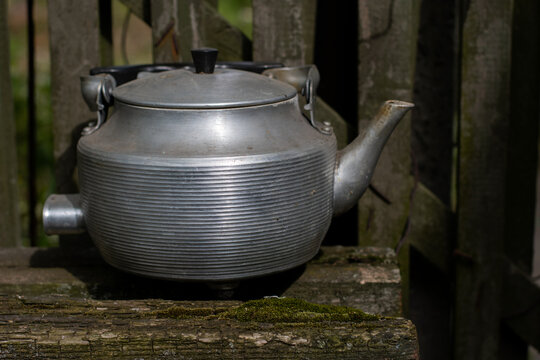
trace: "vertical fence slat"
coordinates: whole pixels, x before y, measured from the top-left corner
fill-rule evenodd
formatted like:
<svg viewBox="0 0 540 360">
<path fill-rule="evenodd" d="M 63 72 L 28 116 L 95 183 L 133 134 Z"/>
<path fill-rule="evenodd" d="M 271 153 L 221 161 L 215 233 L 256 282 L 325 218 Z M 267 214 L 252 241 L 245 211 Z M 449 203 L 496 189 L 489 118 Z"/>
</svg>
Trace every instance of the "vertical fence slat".
<svg viewBox="0 0 540 360">
<path fill-rule="evenodd" d="M 316 2 L 306 0 L 283 0 L 277 1 L 253 0 L 253 60 L 258 61 L 274 61 L 281 62 L 288 66 L 293 66 L 313 63 L 315 31 Z"/>
<path fill-rule="evenodd" d="M 75 146 L 81 130 L 85 123 L 95 117 L 88 109 L 81 96 L 79 77 L 88 74 L 90 68 L 101 65 L 100 39 L 99 8 L 97 0 L 77 2 L 54 0 L 49 0 L 48 7 L 51 59 L 51 92 L 53 116 L 54 156 L 56 163 L 56 173 L 57 191 L 61 193 L 77 192 L 77 188 L 73 178 L 76 159 L 76 153 Z"/>
<path fill-rule="evenodd" d="M 410 214 L 410 231 L 407 240 L 417 252 L 411 252 L 410 265 L 410 290 L 409 317 L 415 324 L 418 332 L 421 358 L 447 360 L 452 358 L 451 322 L 452 292 L 451 288 L 453 272 L 450 253 L 453 249 L 455 236 L 455 219 L 450 207 L 456 193 L 452 191 L 452 177 L 454 169 L 454 122 L 456 109 L 458 84 L 457 17 L 456 0 L 421 1 L 413 100 L 416 106 L 411 117 L 411 145 L 414 175 L 419 181 L 412 200 Z"/>
<path fill-rule="evenodd" d="M 540 3 L 535 0 L 523 0 L 514 2 L 514 9 L 512 41 L 511 111 L 510 120 L 508 166 L 506 208 L 510 215 L 506 231 L 505 253 L 523 272 L 530 273 L 532 269 L 533 240 L 534 232 L 534 217 L 536 202 L 536 186 L 538 130 L 538 124 L 540 109 L 540 72 L 538 68 L 540 61 L 540 27 L 537 20 L 540 16 Z"/>
<path fill-rule="evenodd" d="M 191 61 L 191 49 L 204 46 L 217 48 L 219 52 L 219 61 L 240 60 L 246 58 L 245 50 L 249 48 L 249 40 L 237 29 L 228 24 L 218 13 L 216 7 L 218 2 L 207 0 L 202 1 L 194 0 L 166 0 L 151 3 L 152 31 L 154 62 L 166 62 Z"/>
<path fill-rule="evenodd" d="M 359 130 L 361 131 L 375 114 L 384 101 L 389 99 L 412 100 L 417 35 L 419 16 L 419 1 L 375 1 L 359 0 L 359 44 L 358 53 L 359 61 L 358 76 Z M 395 247 L 405 230 L 409 213 L 409 206 L 412 187 L 411 173 L 410 142 L 411 131 L 410 116 L 406 116 L 398 125 L 382 152 L 371 183 L 376 192 L 368 190 L 359 202 L 359 244 Z M 402 271 L 403 303 L 407 312 L 408 296 L 408 266 L 408 245 L 400 248 L 399 258 Z"/>
<path fill-rule="evenodd" d="M 453 125 L 457 83 L 456 78 L 456 41 L 455 37 L 456 22 L 455 9 L 457 0 L 446 0 L 444 1 L 422 1 L 418 43 L 418 55 L 416 61 L 414 92 L 414 101 L 416 108 L 412 115 L 412 147 L 415 159 L 418 165 L 418 175 L 424 185 L 429 189 L 445 204 L 450 205 L 452 165 L 453 139 Z"/>
<path fill-rule="evenodd" d="M 197 21 L 200 15 L 201 2 L 190 0 L 165 0 L 151 3 L 152 31 L 154 62 L 167 62 L 190 61 L 190 52 L 191 48 L 200 46 L 199 40 L 202 35 L 197 25 Z"/>
<path fill-rule="evenodd" d="M 507 168 L 506 162 L 508 149 L 509 112 L 512 15 L 512 2 L 494 2 L 487 0 L 469 0 L 465 9 L 462 40 L 461 95 L 458 207 L 455 323 L 455 359 L 498 359 L 502 258 L 505 224 L 505 180 Z"/>
<path fill-rule="evenodd" d="M 359 0 L 359 30 L 360 34 L 358 79 L 359 93 L 359 130 L 363 129 L 385 100 L 392 99 L 411 101 L 412 95 L 416 48 L 416 37 L 418 17 L 418 2 L 385 1 L 375 2 Z M 386 199 L 382 199 L 369 190 L 360 201 L 360 244 L 365 245 L 372 244 L 394 247 L 402 234 L 407 217 L 411 187 L 410 130 L 410 117 L 405 117 L 398 126 L 387 143 L 380 158 L 371 183 Z"/>
<path fill-rule="evenodd" d="M 18 208 L 17 187 L 17 163 L 15 137 L 15 126 L 13 114 L 13 100 L 11 90 L 9 48 L 9 40 L 7 24 L 8 20 L 7 11 L 7 2 L 4 1 L 0 3 L 0 115 L 0 202 L 3 206 L 0 206 L 0 247 L 20 246 L 20 224 Z"/>
<path fill-rule="evenodd" d="M 510 119 L 506 184 L 506 198 L 505 203 L 506 215 L 504 253 L 513 264 L 524 274 L 531 275 L 532 263 L 536 198 L 536 186 L 538 139 L 538 125 L 540 105 L 540 72 L 538 68 L 540 61 L 540 28 L 537 20 L 540 15 L 540 3 L 535 0 L 514 1 L 512 28 L 512 49 L 510 94 Z M 502 350 L 512 359 L 525 359 L 528 348 L 527 342 L 535 344 L 538 348 L 540 341 L 539 306 L 528 307 L 525 313 L 520 310 L 526 308 L 519 306 L 510 310 L 509 314 L 504 309 L 502 315 L 505 320 L 501 341 Z M 540 294 L 540 287 L 535 291 L 531 290 L 526 294 L 531 300 Z M 537 328 L 527 326 L 527 322 L 534 323 L 531 319 L 536 319 Z M 503 293 L 507 292 L 503 280 Z M 519 334 L 521 338 L 514 336 L 513 332 Z"/>
<path fill-rule="evenodd" d="M 151 2 L 151 17 L 152 31 L 153 53 L 154 62 L 158 63 L 171 62 L 177 62 L 183 60 L 179 52 L 179 46 L 178 41 L 179 35 L 177 27 L 178 22 L 177 13 L 177 0 L 164 0 L 162 1 L 155 1 Z"/>
</svg>

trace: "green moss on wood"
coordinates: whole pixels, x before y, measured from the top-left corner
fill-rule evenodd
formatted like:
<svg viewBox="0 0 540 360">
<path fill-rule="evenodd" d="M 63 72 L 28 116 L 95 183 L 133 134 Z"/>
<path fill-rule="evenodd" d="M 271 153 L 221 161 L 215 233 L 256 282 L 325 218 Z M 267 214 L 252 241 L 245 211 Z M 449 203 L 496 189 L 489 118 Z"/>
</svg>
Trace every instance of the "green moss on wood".
<svg viewBox="0 0 540 360">
<path fill-rule="evenodd" d="M 267 298 L 249 301 L 237 307 L 229 308 L 190 308 L 179 306 L 173 306 L 166 309 L 154 311 L 147 314 L 147 316 L 163 318 L 185 319 L 196 318 L 200 317 L 210 319 L 214 318 L 235 320 L 242 322 L 290 323 L 315 323 L 332 321 L 341 322 L 358 322 L 374 320 L 380 320 L 380 316 L 368 314 L 360 310 L 348 307 L 327 305 L 314 304 L 303 300 L 291 298 Z"/>
<path fill-rule="evenodd" d="M 219 317 L 223 319 L 231 319 L 243 322 L 293 323 L 313 323 L 329 321 L 352 322 L 357 322 L 373 320 L 379 320 L 379 316 L 368 314 L 360 310 L 347 307 L 327 305 L 313 304 L 300 299 L 288 298 L 266 298 L 262 299 L 249 301 L 240 306 L 221 313 Z"/>
<path fill-rule="evenodd" d="M 151 315 L 162 318 L 188 319 L 198 317 L 210 317 L 228 310 L 224 308 L 188 308 L 181 306 L 173 306 L 166 309 L 152 312 Z"/>
</svg>

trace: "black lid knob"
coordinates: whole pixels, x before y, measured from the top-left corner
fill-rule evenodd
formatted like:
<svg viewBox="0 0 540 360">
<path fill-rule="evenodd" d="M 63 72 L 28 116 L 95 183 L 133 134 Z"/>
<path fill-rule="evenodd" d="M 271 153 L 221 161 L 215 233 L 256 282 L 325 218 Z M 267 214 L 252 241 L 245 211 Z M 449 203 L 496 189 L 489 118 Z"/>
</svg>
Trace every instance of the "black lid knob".
<svg viewBox="0 0 540 360">
<path fill-rule="evenodd" d="M 196 73 L 205 73 L 209 74 L 214 72 L 216 62 L 218 53 L 218 49 L 208 48 L 200 48 L 191 50 L 192 57 L 194 62 Z"/>
</svg>

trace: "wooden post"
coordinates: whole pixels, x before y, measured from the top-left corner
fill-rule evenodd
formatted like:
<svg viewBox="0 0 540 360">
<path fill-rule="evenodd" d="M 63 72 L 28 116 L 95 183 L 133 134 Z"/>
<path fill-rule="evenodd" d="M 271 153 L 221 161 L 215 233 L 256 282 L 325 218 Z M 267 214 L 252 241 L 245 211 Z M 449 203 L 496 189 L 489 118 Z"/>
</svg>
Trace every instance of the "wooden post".
<svg viewBox="0 0 540 360">
<path fill-rule="evenodd" d="M 193 14 L 193 21 L 196 21 L 196 14 L 198 5 L 194 1 L 188 0 L 165 0 L 151 3 L 152 31 L 154 59 L 155 63 L 166 62 L 171 62 L 190 61 L 189 51 L 192 46 L 200 46 L 199 42 L 200 36 L 199 29 L 193 28 L 189 16 Z M 194 34 L 197 41 L 193 41 Z"/>
<path fill-rule="evenodd" d="M 359 0 L 359 58 L 358 79 L 359 131 L 363 129 L 385 100 L 392 99 L 411 101 L 412 96 L 416 49 L 417 30 L 419 18 L 419 1 L 375 1 Z M 397 127 L 383 150 L 371 182 L 373 188 L 367 191 L 359 202 L 359 244 L 395 247 L 405 231 L 409 212 L 409 204 L 413 184 L 410 174 L 411 170 L 410 147 L 410 116 L 406 116 Z M 408 243 L 399 245 L 399 258 L 402 275 L 404 312 L 407 313 L 408 296 L 408 262 L 409 256 Z"/>
<path fill-rule="evenodd" d="M 294 66 L 313 63 L 315 28 L 316 2 L 306 0 L 285 0 L 275 1 L 253 0 L 253 57 L 255 61 L 270 61 L 281 62 L 288 66 Z"/>
<path fill-rule="evenodd" d="M 97 0 L 78 2 L 55 0 L 49 0 L 48 7 L 51 59 L 51 92 L 53 115 L 54 155 L 56 162 L 56 171 L 57 191 L 61 193 L 77 192 L 77 187 L 73 178 L 76 161 L 76 143 L 80 135 L 80 131 L 89 120 L 96 116 L 87 109 L 80 92 L 80 76 L 88 75 L 90 68 L 101 65 L 103 60 L 101 54 L 105 43 L 100 40 L 99 8 Z"/>
<path fill-rule="evenodd" d="M 508 144 L 511 54 L 512 2 L 494 2 L 487 0 L 468 0 L 464 18 L 462 41 L 461 92 L 458 207 L 456 278 L 455 329 L 455 359 L 496 359 L 499 355 L 498 349 L 500 325 L 502 273 L 502 254 L 506 220 L 505 198 Z"/>
<path fill-rule="evenodd" d="M 532 0 L 515 1 L 512 25 L 512 43 L 510 115 L 510 119 L 508 156 L 506 208 L 509 214 L 504 247 L 506 255 L 523 271 L 527 274 L 531 274 L 532 264 L 534 225 L 534 217 L 536 202 L 536 179 L 538 151 L 538 125 L 540 106 L 539 100 L 540 92 L 540 72 L 538 68 L 540 61 L 540 27 L 537 20 L 540 15 L 540 2 Z"/>
<path fill-rule="evenodd" d="M 528 345 L 535 347 L 537 351 L 540 351 L 540 286 L 518 267 L 506 260 L 503 266 L 505 269 L 505 274 L 503 280 L 502 305 L 503 310 L 502 315 L 506 326 L 519 336 L 521 344 L 513 342 L 514 348 L 509 350 L 507 345 L 504 352 L 511 355 L 502 358 L 508 359 L 527 359 Z"/>
<path fill-rule="evenodd" d="M 450 205 L 451 185 L 453 162 L 453 139 L 456 97 L 458 84 L 456 80 L 457 71 L 456 30 L 456 0 L 445 0 L 441 1 L 422 1 L 421 6 L 421 17 L 418 36 L 418 52 L 416 60 L 414 95 L 415 110 L 412 114 L 412 129 L 411 144 L 417 166 L 418 176 L 422 183 L 446 205 Z"/>
<path fill-rule="evenodd" d="M 200 1 L 194 0 L 165 0 L 160 2 L 155 1 L 151 3 L 152 31 L 154 58 L 154 62 L 191 62 L 191 49 L 201 47 L 213 47 L 219 50 L 218 61 L 224 61 L 241 60 L 249 57 L 246 53 L 250 48 L 248 39 L 243 35 L 241 31 L 231 26 L 217 11 L 217 2 L 209 0 Z"/>
<path fill-rule="evenodd" d="M 537 20 L 540 15 L 540 2 L 532 0 L 514 2 L 512 26 L 512 49 L 511 72 L 510 120 L 505 203 L 506 215 L 504 253 L 520 271 L 524 275 L 531 275 L 532 263 L 536 199 L 536 188 L 538 141 L 538 131 L 540 87 L 540 73 L 538 67 L 540 60 L 540 28 Z M 540 348 L 540 313 L 537 306 L 535 311 L 524 312 L 522 306 L 515 306 L 509 311 L 505 310 L 506 314 L 510 313 L 503 326 L 501 345 L 508 358 L 517 359 L 527 359 L 528 343 Z M 535 293 L 537 304 L 540 290 L 538 286 L 534 292 L 531 287 L 526 296 L 522 288 L 519 294 L 532 300 Z M 527 322 L 537 324 L 535 332 L 533 326 L 527 326 Z M 514 279 L 505 283 L 513 283 Z M 506 293 L 505 285 L 502 292 Z M 526 307 L 531 310 L 535 307 Z M 511 333 L 516 333 L 519 337 Z"/>
<path fill-rule="evenodd" d="M 9 39 L 7 25 L 7 2 L 0 2 L 0 115 L 0 202 L 3 206 L 0 206 L 0 247 L 21 246 L 20 231 L 20 224 L 18 208 L 17 185 L 17 163 L 15 137 L 15 125 L 13 115 L 13 101 L 11 89 L 11 84 L 9 68 L 10 61 L 9 54 Z"/>
<path fill-rule="evenodd" d="M 455 219 L 451 207 L 451 198 L 455 202 L 456 195 L 452 188 L 456 184 L 453 177 L 455 170 L 455 122 L 458 98 L 458 56 L 457 15 L 456 0 L 421 1 L 413 100 L 416 106 L 411 117 L 411 147 L 412 173 L 418 183 L 410 204 L 409 232 L 406 241 L 412 246 L 410 262 L 410 290 L 409 317 L 417 327 L 422 358 L 448 360 L 452 358 L 451 322 L 453 265 L 450 261 L 455 239 Z"/>
</svg>

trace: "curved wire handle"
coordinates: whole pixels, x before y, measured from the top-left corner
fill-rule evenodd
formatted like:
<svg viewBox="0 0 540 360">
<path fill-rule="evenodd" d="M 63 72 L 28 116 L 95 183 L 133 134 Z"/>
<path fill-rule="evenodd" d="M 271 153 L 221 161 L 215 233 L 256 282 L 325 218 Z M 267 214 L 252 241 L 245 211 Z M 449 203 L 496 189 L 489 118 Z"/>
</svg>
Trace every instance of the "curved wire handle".
<svg viewBox="0 0 540 360">
<path fill-rule="evenodd" d="M 314 65 L 303 65 L 305 66 L 289 67 L 285 67 L 265 70 L 262 74 L 274 79 L 285 82 L 291 85 L 306 98 L 304 108 L 308 113 L 310 115 L 304 115 L 315 129 L 324 134 L 328 135 L 332 134 L 332 128 L 330 124 L 325 123 L 321 123 L 316 120 L 315 112 L 316 90 L 318 88 L 320 77 L 317 67 Z"/>
</svg>

